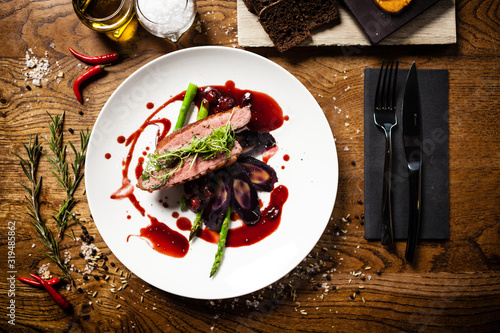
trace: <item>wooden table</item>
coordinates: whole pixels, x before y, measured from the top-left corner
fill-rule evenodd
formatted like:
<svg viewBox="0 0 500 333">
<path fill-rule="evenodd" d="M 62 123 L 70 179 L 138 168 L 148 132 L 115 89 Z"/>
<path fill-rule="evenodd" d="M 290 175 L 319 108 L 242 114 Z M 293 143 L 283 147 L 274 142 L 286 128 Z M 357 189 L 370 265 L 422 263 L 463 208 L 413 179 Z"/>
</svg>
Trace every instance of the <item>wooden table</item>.
<svg viewBox="0 0 500 333">
<path fill-rule="evenodd" d="M 152 287 L 132 274 L 128 281 L 128 288 L 116 293 L 111 292 L 110 281 L 128 273 L 103 242 L 91 218 L 82 185 L 76 194 L 79 202 L 75 209 L 91 235 L 95 235 L 94 243 L 108 258 L 109 270 L 95 269 L 94 275 L 111 275 L 111 280 L 86 280 L 74 272 L 75 283 L 84 292 L 60 290 L 73 306 L 73 313 L 64 313 L 45 292 L 19 282 L 11 285 L 10 276 L 28 276 L 48 261 L 40 251 L 43 247 L 26 213 L 24 191 L 19 182 L 26 180 L 18 160 L 12 153 L 25 154 L 22 145 L 37 132 L 41 138 L 49 134 L 47 113 L 58 115 L 65 111 L 65 138 L 77 143 L 77 135 L 69 132 L 92 127 L 104 103 L 121 82 L 143 65 L 162 55 L 179 49 L 203 45 L 238 47 L 236 0 L 198 1 L 198 16 L 194 27 L 176 44 L 153 37 L 139 27 L 128 41 L 119 42 L 90 31 L 77 20 L 69 1 L 12 1 L 3 3 L 0 17 L 2 41 L 0 45 L 0 136 L 1 174 L 0 180 L 1 280 L 0 322 L 2 330 L 25 332 L 97 331 L 260 332 L 293 331 L 305 332 L 474 331 L 500 331 L 500 257 L 499 130 L 499 30 L 498 1 L 457 0 L 458 44 L 442 46 L 388 46 L 353 48 L 348 57 L 340 47 L 297 48 L 283 55 L 270 48 L 249 49 L 284 67 L 301 81 L 318 101 L 328 119 L 337 144 L 340 173 L 338 193 L 331 221 L 317 245 L 293 274 L 264 290 L 234 299 L 206 301 L 178 297 Z M 367 67 L 377 67 L 385 57 L 397 57 L 406 68 L 414 60 L 423 68 L 449 69 L 450 185 L 450 241 L 422 242 L 418 249 L 418 262 L 413 266 L 404 261 L 404 241 L 389 250 L 374 242 L 364 241 L 361 217 L 363 213 L 363 70 Z M 82 107 L 73 96 L 72 84 L 81 71 L 80 62 L 67 52 L 68 45 L 89 54 L 99 54 L 114 50 L 129 54 L 129 58 L 109 69 L 110 74 L 88 85 L 84 94 L 88 99 Z M 44 178 L 41 196 L 42 215 L 49 220 L 65 196 L 49 171 L 48 161 L 43 156 L 39 172 Z M 51 72 L 43 78 L 41 88 L 25 81 L 26 53 L 31 57 L 49 59 Z M 81 269 L 86 262 L 78 256 L 81 243 L 66 237 L 60 247 L 72 256 L 70 263 Z M 8 233 L 11 220 L 15 222 L 15 273 L 6 265 L 9 253 Z M 347 113 L 352 129 L 361 129 L 360 133 L 346 131 L 344 123 Z M 15 326 L 10 324 L 8 314 L 15 313 Z M 13 299 L 16 303 L 14 312 L 7 308 Z M 351 224 L 341 221 L 350 214 Z M 59 270 L 51 263 L 52 275 Z M 72 227 L 79 236 L 79 225 Z M 357 288 L 360 293 L 350 300 Z M 336 106 L 345 111 L 339 115 Z"/>
</svg>

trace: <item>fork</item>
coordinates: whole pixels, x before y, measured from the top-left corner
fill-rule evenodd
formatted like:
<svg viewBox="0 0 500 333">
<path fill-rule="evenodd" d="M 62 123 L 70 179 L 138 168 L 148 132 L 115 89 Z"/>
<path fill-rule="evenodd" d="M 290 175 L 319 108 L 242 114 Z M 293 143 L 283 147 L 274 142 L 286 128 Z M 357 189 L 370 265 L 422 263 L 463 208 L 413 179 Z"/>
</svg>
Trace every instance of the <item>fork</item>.
<svg viewBox="0 0 500 333">
<path fill-rule="evenodd" d="M 399 61 L 396 61 L 394 66 L 394 61 L 383 61 L 381 66 L 377 84 L 374 109 L 374 123 L 384 131 L 386 144 L 385 149 L 383 180 L 382 207 L 382 218 L 381 241 L 382 245 L 393 244 L 392 202 L 391 195 L 392 154 L 392 143 L 391 130 L 397 125 L 396 108 L 396 86 Z"/>
</svg>

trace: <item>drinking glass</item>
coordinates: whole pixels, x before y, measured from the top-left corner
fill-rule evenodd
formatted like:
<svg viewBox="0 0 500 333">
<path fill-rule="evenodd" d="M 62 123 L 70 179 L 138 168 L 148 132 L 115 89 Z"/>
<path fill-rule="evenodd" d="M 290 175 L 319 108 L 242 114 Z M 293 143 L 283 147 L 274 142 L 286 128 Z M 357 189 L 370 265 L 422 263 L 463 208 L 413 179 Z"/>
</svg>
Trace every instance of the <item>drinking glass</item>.
<svg viewBox="0 0 500 333">
<path fill-rule="evenodd" d="M 130 22 L 135 14 L 133 0 L 72 0 L 74 10 L 81 22 L 93 30 L 100 32 L 113 32 L 114 37 L 119 37 Z"/>
<path fill-rule="evenodd" d="M 137 17 L 142 26 L 149 32 L 155 36 L 168 39 L 173 42 L 177 42 L 180 37 L 193 23 L 197 12 L 196 4 L 194 0 L 134 0 Z"/>
</svg>

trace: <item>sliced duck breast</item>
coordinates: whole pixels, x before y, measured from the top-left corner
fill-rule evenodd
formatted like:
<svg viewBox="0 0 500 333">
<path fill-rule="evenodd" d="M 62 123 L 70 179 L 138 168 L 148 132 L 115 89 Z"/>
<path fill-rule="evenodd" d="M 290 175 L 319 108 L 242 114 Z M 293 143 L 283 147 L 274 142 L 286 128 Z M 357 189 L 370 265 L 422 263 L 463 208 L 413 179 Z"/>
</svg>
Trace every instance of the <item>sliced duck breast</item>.
<svg viewBox="0 0 500 333">
<path fill-rule="evenodd" d="M 149 191 L 158 190 L 171 187 L 193 180 L 213 171 L 234 163 L 241 153 L 242 149 L 239 143 L 235 140 L 233 145 L 229 153 L 223 152 L 218 153 L 212 158 L 206 158 L 202 155 L 194 156 L 190 156 L 183 159 L 180 168 L 178 164 L 171 167 L 156 171 L 150 171 L 148 177 L 140 177 L 138 181 L 137 187 L 143 190 Z M 199 139 L 209 137 L 215 129 L 218 129 L 230 123 L 233 130 L 237 130 L 247 125 L 251 118 L 251 110 L 247 107 L 236 107 L 228 111 L 211 115 L 201 120 L 187 125 L 172 133 L 159 142 L 156 149 L 155 154 L 163 154 L 170 151 L 176 151 L 191 144 L 195 138 Z M 168 177 L 164 177 L 165 173 L 169 173 Z"/>
</svg>

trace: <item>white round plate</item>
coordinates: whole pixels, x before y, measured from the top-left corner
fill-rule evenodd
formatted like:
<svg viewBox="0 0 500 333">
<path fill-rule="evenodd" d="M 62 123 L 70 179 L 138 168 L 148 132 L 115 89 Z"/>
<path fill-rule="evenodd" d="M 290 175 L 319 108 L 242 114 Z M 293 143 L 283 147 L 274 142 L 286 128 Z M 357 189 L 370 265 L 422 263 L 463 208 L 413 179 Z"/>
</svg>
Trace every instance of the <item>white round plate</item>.
<svg viewBox="0 0 500 333">
<path fill-rule="evenodd" d="M 153 286 L 176 295 L 200 299 L 220 299 L 241 296 L 268 286 L 290 272 L 310 252 L 321 236 L 328 223 L 336 197 L 338 181 L 338 164 L 335 144 L 330 127 L 320 107 L 308 90 L 293 76 L 281 67 L 265 58 L 250 52 L 226 47 L 196 47 L 169 53 L 147 64 L 135 72 L 120 85 L 105 104 L 93 128 L 88 149 L 85 175 L 87 196 L 92 215 L 99 231 L 109 248 L 130 271 Z M 150 224 L 149 218 L 141 215 L 133 206 L 130 200 L 114 200 L 109 197 L 122 185 L 122 163 L 130 148 L 116 142 L 119 136 L 129 136 L 140 127 L 153 111 L 146 108 L 146 103 L 153 102 L 156 109 L 172 97 L 185 90 L 190 82 L 199 86 L 224 85 L 229 79 L 240 89 L 263 92 L 275 99 L 289 118 L 280 128 L 272 132 L 280 149 L 268 162 L 277 172 L 279 183 L 288 187 L 289 195 L 283 209 L 279 228 L 271 235 L 259 242 L 250 246 L 226 248 L 220 268 L 215 277 L 209 277 L 217 246 L 199 239 L 192 241 L 187 254 L 182 258 L 175 258 L 155 252 L 147 242 L 138 237 L 127 237 L 139 234 L 140 229 Z M 135 189 L 134 194 L 145 211 L 188 238 L 189 232 L 179 230 L 171 213 L 177 212 L 193 221 L 195 214 L 180 212 L 178 201 L 180 191 L 175 189 L 150 193 Z M 134 169 L 140 155 L 147 145 L 154 148 L 155 126 L 149 126 L 137 143 L 129 174 L 135 187 Z M 164 113 L 174 125 L 178 114 L 178 104 L 172 104 Z M 168 196 L 169 208 L 165 208 L 159 201 Z M 284 154 L 289 155 L 290 161 L 284 161 Z M 260 196 L 267 206 L 265 194 Z M 112 154 L 110 159 L 105 158 L 105 154 Z"/>
</svg>

